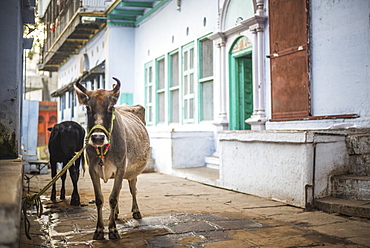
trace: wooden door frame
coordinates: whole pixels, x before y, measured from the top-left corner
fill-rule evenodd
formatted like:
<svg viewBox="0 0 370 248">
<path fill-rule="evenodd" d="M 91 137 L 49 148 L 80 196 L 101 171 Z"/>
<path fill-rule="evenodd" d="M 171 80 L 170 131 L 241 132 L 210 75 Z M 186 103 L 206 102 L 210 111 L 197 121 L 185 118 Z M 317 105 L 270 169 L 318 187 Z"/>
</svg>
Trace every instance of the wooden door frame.
<svg viewBox="0 0 370 248">
<path fill-rule="evenodd" d="M 228 54 L 229 56 L 229 130 L 250 130 L 251 128 L 249 124 L 245 124 L 247 127 L 247 129 L 243 128 L 246 126 L 240 124 L 241 122 L 246 120 L 244 118 L 242 121 L 240 116 L 244 111 L 237 108 L 236 106 L 240 105 L 239 98 L 240 94 L 244 91 L 244 81 L 241 85 L 238 75 L 238 68 L 239 70 L 238 61 L 239 59 L 248 55 L 252 56 L 252 46 L 247 49 L 233 53 L 232 50 L 235 45 L 239 39 L 246 36 L 237 37 L 231 46 Z M 252 86 L 253 88 L 253 82 L 251 82 Z M 250 72 L 253 73 L 253 70 Z"/>
</svg>

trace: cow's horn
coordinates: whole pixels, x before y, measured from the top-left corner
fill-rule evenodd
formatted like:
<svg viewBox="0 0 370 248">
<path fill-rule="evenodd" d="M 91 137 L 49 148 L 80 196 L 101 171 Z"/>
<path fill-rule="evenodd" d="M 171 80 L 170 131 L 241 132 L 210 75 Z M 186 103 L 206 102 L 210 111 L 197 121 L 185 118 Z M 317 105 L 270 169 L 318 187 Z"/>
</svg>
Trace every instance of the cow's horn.
<svg viewBox="0 0 370 248">
<path fill-rule="evenodd" d="M 121 83 L 119 79 L 114 77 L 113 78 L 117 83 L 113 89 L 114 94 L 115 93 L 120 89 Z"/>
<path fill-rule="evenodd" d="M 81 79 L 79 79 L 75 84 L 76 87 L 84 93 L 87 94 L 87 90 L 88 91 L 85 87 L 80 84 Z"/>
</svg>

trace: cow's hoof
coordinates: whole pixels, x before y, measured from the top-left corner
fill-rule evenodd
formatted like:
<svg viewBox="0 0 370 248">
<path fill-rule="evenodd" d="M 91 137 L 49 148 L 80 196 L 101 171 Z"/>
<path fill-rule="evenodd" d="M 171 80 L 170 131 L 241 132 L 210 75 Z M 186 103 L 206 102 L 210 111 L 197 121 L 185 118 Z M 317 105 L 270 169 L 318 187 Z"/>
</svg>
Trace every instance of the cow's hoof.
<svg viewBox="0 0 370 248">
<path fill-rule="evenodd" d="M 93 237 L 94 240 L 103 240 L 104 238 L 104 231 L 100 231 L 96 230 Z"/>
<path fill-rule="evenodd" d="M 137 212 L 133 212 L 133 218 L 136 219 L 142 219 L 141 213 L 138 211 Z"/>
<path fill-rule="evenodd" d="M 120 236 L 117 230 L 115 229 L 111 231 L 109 231 L 109 239 L 120 239 Z"/>
<path fill-rule="evenodd" d="M 56 202 L 56 196 L 51 196 L 50 200 L 53 202 Z"/>
<path fill-rule="evenodd" d="M 72 206 L 80 206 L 80 200 L 78 199 L 71 199 L 70 204 Z"/>
</svg>

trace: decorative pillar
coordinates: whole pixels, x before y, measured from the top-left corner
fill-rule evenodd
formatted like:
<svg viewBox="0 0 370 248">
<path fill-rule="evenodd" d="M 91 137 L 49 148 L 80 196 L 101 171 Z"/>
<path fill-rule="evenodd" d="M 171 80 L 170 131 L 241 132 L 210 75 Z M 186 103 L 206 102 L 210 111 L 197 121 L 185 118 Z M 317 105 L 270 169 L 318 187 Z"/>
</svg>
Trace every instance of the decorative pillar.
<svg viewBox="0 0 370 248">
<path fill-rule="evenodd" d="M 244 121 L 251 125 L 252 130 L 265 130 L 265 123 L 267 120 L 265 112 L 265 79 L 264 75 L 265 71 L 264 64 L 265 55 L 264 50 L 264 28 L 267 17 L 265 16 L 264 9 L 264 5 L 263 0 L 257 0 L 257 8 L 255 16 L 256 24 L 249 27 L 250 30 L 253 36 L 253 42 L 254 40 L 252 55 L 253 53 L 253 76 L 254 108 L 253 115 L 248 119 Z"/>
<path fill-rule="evenodd" d="M 265 73 L 264 62 L 265 58 L 264 45 L 264 29 L 258 26 L 257 30 L 258 50 L 258 102 L 259 100 L 258 109 L 258 113 L 260 116 L 264 116 L 266 119 L 265 114 L 265 79 L 264 75 Z"/>
<path fill-rule="evenodd" d="M 219 62 L 219 67 L 215 69 L 218 73 L 216 80 L 218 79 L 219 91 L 219 113 L 217 118 L 216 116 L 216 122 L 214 123 L 217 127 L 218 131 L 227 130 L 229 122 L 228 120 L 226 106 L 227 108 L 227 84 L 226 75 L 227 77 L 226 68 L 227 62 L 226 53 L 226 49 L 225 47 L 227 38 L 224 33 L 220 32 L 210 36 L 209 39 L 214 40 L 217 48 L 217 58 Z"/>
<path fill-rule="evenodd" d="M 252 56 L 252 66 L 253 74 L 252 72 L 253 82 L 253 115 L 251 116 L 254 116 L 258 114 L 259 104 L 259 99 L 258 94 L 259 96 L 258 83 L 258 54 L 256 46 L 257 42 L 257 38 L 256 31 L 255 29 L 251 30 L 250 30 L 253 36 Z"/>
</svg>

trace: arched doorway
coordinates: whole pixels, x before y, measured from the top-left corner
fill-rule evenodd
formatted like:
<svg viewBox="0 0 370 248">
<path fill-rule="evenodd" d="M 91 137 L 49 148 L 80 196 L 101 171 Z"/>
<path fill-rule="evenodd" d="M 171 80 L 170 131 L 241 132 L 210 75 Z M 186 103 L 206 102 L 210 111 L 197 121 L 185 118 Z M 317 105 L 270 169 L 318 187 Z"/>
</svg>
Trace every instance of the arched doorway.
<svg viewBox="0 0 370 248">
<path fill-rule="evenodd" d="M 244 36 L 241 36 L 236 39 L 229 52 L 229 73 L 230 77 L 229 94 L 229 109 L 230 113 L 229 128 L 231 130 L 250 130 L 251 126 L 244 121 L 253 115 L 253 88 L 252 65 L 252 44 L 248 38 Z"/>
</svg>

